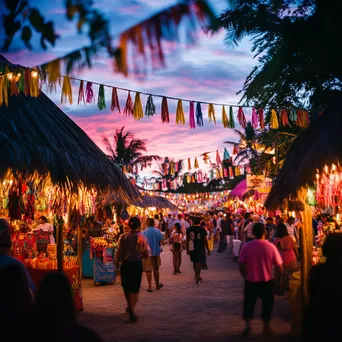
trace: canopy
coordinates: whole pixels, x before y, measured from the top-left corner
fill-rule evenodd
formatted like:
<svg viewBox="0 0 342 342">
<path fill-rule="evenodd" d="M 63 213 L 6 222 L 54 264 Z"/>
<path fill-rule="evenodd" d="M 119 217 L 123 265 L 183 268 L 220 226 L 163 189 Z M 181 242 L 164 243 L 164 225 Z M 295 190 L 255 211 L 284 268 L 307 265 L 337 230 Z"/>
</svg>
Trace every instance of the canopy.
<svg viewBox="0 0 342 342">
<path fill-rule="evenodd" d="M 121 171 L 97 146 L 80 127 L 79 127 L 57 106 L 42 92 L 35 98 L 20 93 L 16 96 L 9 96 L 8 107 L 4 104 L 0 107 L 0 179 L 4 179 L 10 171 L 15 177 L 49 179 L 53 184 L 58 185 L 63 189 L 67 189 L 76 192 L 79 184 L 88 188 L 95 187 L 100 190 L 112 190 L 121 198 L 127 201 L 140 196 L 139 192 L 133 187 Z M 22 67 L 13 65 L 0 55 L 0 67 L 7 66 L 11 71 Z"/>
</svg>

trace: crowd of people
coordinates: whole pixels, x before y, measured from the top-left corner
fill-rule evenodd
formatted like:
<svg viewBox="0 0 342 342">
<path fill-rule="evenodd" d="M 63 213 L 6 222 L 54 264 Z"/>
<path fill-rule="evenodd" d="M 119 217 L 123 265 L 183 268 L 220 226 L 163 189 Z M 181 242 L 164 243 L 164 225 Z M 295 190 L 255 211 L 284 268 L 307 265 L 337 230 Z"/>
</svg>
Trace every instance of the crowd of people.
<svg viewBox="0 0 342 342">
<path fill-rule="evenodd" d="M 210 212 L 205 215 L 171 214 L 164 218 L 157 216 L 148 218 L 142 230 L 142 223 L 139 217 L 131 217 L 126 228 L 120 238 L 115 258 L 116 268 L 120 270 L 122 286 L 127 304 L 126 310 L 132 323 L 137 322 L 136 308 L 144 271 L 148 282 L 148 292 L 153 292 L 153 279 L 156 292 L 162 289 L 160 269 L 163 245 L 168 244 L 173 256 L 173 276 L 181 273 L 183 250 L 187 252 L 193 265 L 195 284 L 200 285 L 202 280 L 201 271 L 208 269 L 206 257 L 212 253 L 216 241 L 217 253 L 235 255 L 238 259 L 239 269 L 244 281 L 243 319 L 246 325 L 241 337 L 248 338 L 252 328 L 251 324 L 257 299 L 261 299 L 265 336 L 273 335 L 270 325 L 275 293 L 279 294 L 280 289 L 284 292 L 289 291 L 289 280 L 292 274 L 299 270 L 300 256 L 299 242 L 302 224 L 300 218 L 289 217 L 285 219 L 279 216 L 271 217 L 249 213 L 233 213 L 228 210 L 216 213 Z M 28 327 L 30 319 L 26 320 L 27 313 L 32 313 L 30 318 L 39 317 L 43 327 L 41 331 L 42 335 L 50 329 L 59 331 L 55 335 L 56 341 L 82 340 L 91 341 L 101 341 L 96 334 L 78 323 L 70 283 L 63 273 L 55 272 L 47 275 L 37 291 L 24 265 L 9 255 L 11 247 L 11 238 L 9 224 L 4 220 L 0 220 L 0 245 L 1 301 L 1 314 L 9 328 L 14 321 L 19 322 Z M 312 336 L 311 322 L 316 322 L 320 308 L 326 308 L 330 299 L 342 304 L 340 286 L 342 282 L 342 254 L 341 250 L 342 234 L 331 233 L 327 238 L 323 250 L 327 263 L 313 268 L 311 273 L 310 290 L 311 300 L 305 322 L 305 336 Z M 313 219 L 313 230 L 329 225 L 319 220 L 316 227 Z M 337 336 L 338 330 L 331 329 L 329 336 Z M 328 314 L 325 320 L 327 325 L 337 320 L 333 317 L 329 322 Z M 316 325 L 314 329 L 319 337 L 322 332 Z"/>
</svg>

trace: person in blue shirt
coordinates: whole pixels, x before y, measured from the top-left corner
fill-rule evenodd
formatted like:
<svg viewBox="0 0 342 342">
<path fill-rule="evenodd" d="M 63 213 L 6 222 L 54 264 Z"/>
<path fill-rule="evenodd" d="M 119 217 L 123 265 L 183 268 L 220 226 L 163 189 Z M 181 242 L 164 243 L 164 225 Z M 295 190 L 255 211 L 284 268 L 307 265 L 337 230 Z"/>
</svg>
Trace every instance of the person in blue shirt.
<svg viewBox="0 0 342 342">
<path fill-rule="evenodd" d="M 161 262 L 160 254 L 162 250 L 161 246 L 163 240 L 163 236 L 160 230 L 155 227 L 155 222 L 153 218 L 148 218 L 147 222 L 147 226 L 146 230 L 141 233 L 146 237 L 151 252 L 151 256 L 144 260 L 143 268 L 146 273 L 148 283 L 149 287 L 147 291 L 149 292 L 153 292 L 152 287 L 152 272 L 153 270 L 153 275 L 156 285 L 156 290 L 160 290 L 163 286 L 160 282 L 160 276 L 159 269 Z"/>
</svg>

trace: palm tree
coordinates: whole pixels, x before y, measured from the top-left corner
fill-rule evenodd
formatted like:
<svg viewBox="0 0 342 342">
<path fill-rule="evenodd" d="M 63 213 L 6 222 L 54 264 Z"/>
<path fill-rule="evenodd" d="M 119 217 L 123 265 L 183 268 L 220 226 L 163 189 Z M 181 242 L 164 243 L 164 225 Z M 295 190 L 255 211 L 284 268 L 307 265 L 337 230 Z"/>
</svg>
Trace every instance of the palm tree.
<svg viewBox="0 0 342 342">
<path fill-rule="evenodd" d="M 257 136 L 251 122 L 248 122 L 244 133 L 236 129 L 234 131 L 240 138 L 239 142 L 225 141 L 224 143 L 228 144 L 233 145 L 237 148 L 238 152 L 234 160 L 239 165 L 243 163 L 249 162 L 252 170 L 253 170 L 257 162 L 259 155 L 260 155 L 257 149 L 256 142 Z"/>
<path fill-rule="evenodd" d="M 113 139 L 113 143 L 112 145 L 107 137 L 102 138 L 106 148 L 109 153 L 108 157 L 112 160 L 117 164 L 121 166 L 131 166 L 132 168 L 139 165 L 142 169 L 152 165 L 152 161 L 159 161 L 162 159 L 157 155 L 144 155 L 144 152 L 147 152 L 146 144 L 146 140 L 136 139 L 131 132 L 124 132 L 125 127 L 122 127 L 119 131 L 117 129 Z"/>
</svg>

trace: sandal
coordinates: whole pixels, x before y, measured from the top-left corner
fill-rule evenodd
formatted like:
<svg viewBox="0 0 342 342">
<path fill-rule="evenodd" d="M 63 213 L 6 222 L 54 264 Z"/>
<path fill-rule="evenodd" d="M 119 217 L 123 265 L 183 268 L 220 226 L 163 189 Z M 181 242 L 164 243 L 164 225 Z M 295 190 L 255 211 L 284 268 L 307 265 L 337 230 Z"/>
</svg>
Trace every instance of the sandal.
<svg viewBox="0 0 342 342">
<path fill-rule="evenodd" d="M 161 283 L 160 282 L 156 288 L 156 290 L 161 290 L 159 289 L 163 288 L 163 284 Z"/>
<path fill-rule="evenodd" d="M 152 293 L 154 291 L 152 289 L 148 289 L 147 292 Z"/>
</svg>

